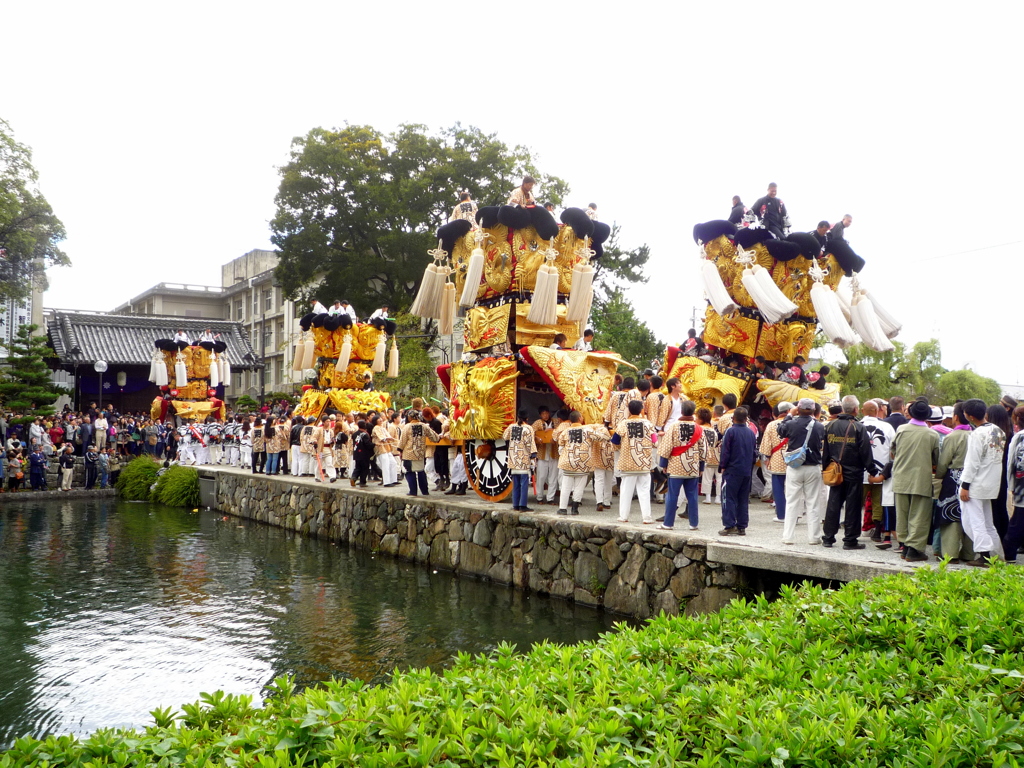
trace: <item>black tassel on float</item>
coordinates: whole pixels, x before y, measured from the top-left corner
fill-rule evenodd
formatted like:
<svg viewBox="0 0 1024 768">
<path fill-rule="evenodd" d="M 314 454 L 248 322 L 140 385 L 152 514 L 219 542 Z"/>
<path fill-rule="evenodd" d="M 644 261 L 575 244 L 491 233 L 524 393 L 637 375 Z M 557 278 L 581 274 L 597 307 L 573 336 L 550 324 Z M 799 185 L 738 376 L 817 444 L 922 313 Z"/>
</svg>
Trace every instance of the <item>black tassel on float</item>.
<svg viewBox="0 0 1024 768">
<path fill-rule="evenodd" d="M 447 253 L 453 253 L 456 242 L 468 233 L 472 228 L 472 223 L 464 219 L 460 219 L 455 221 L 449 222 L 439 228 L 436 234 L 436 238 L 441 241 L 441 246 Z"/>
<path fill-rule="evenodd" d="M 385 322 L 385 331 L 388 336 L 393 336 L 397 329 L 397 322 L 391 319 L 387 319 Z"/>
<path fill-rule="evenodd" d="M 325 330 L 332 332 L 336 331 L 340 326 L 342 315 L 336 314 L 334 315 L 330 315 L 324 322 L 323 326 Z M 347 315 L 343 316 L 347 318 Z"/>
<path fill-rule="evenodd" d="M 766 229 L 762 228 L 738 228 L 735 233 L 734 238 L 736 244 L 745 249 L 749 249 L 758 243 L 769 241 L 774 239 L 770 232 Z"/>
<path fill-rule="evenodd" d="M 601 221 L 593 221 L 593 225 L 594 229 L 592 238 L 591 247 L 596 244 L 602 244 L 606 242 L 611 233 L 611 226 Z"/>
<path fill-rule="evenodd" d="M 313 313 L 308 313 L 302 317 L 299 321 L 300 327 L 303 331 L 307 331 L 310 329 L 314 315 Z"/>
<path fill-rule="evenodd" d="M 825 250 L 827 254 L 832 254 L 836 259 L 843 270 L 846 276 L 851 276 L 853 273 L 862 271 L 865 264 L 865 260 L 855 253 L 846 241 L 841 239 L 835 239 L 828 242 Z"/>
<path fill-rule="evenodd" d="M 478 209 L 476 217 L 477 225 L 487 229 L 492 228 L 499 223 L 498 214 L 501 206 L 488 206 Z"/>
<path fill-rule="evenodd" d="M 500 208 L 498 212 L 498 222 L 511 229 L 525 229 L 531 225 L 531 217 L 529 209 L 519 206 L 513 206 L 505 205 Z"/>
<path fill-rule="evenodd" d="M 784 240 L 771 239 L 764 242 L 764 246 L 772 257 L 779 261 L 785 262 L 790 261 L 802 255 L 801 250 L 801 246 L 797 243 Z"/>
<path fill-rule="evenodd" d="M 785 241 L 797 244 L 800 249 L 800 254 L 806 258 L 815 258 L 819 256 L 821 251 L 820 243 L 816 237 L 810 233 L 800 232 L 794 232 L 786 236 Z"/>
<path fill-rule="evenodd" d="M 526 209 L 530 214 L 532 224 L 541 238 L 545 240 L 550 240 L 554 238 L 558 235 L 559 227 L 553 216 L 543 207 L 538 206 Z"/>
<path fill-rule="evenodd" d="M 213 351 L 219 354 L 225 352 L 227 348 L 227 343 L 222 340 L 218 340 L 213 342 Z"/>
<path fill-rule="evenodd" d="M 725 235 L 731 239 L 736 235 L 737 230 L 737 226 L 726 220 L 713 220 L 707 222 L 696 224 L 693 228 L 693 238 L 696 243 L 709 243 L 721 236 Z"/>
<path fill-rule="evenodd" d="M 594 222 L 581 208 L 571 207 L 563 210 L 560 217 L 563 223 L 571 227 L 578 239 L 591 238 L 594 232 Z"/>
</svg>

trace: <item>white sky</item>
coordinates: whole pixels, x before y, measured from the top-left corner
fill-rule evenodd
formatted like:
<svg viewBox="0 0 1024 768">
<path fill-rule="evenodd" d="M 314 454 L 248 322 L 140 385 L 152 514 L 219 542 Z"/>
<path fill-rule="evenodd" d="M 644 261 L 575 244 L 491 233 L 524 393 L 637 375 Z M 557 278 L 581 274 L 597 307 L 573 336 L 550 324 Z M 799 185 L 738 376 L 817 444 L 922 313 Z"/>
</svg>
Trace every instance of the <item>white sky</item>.
<svg viewBox="0 0 1024 768">
<path fill-rule="evenodd" d="M 67 228 L 72 269 L 51 270 L 46 306 L 108 310 L 162 280 L 217 285 L 221 264 L 253 248 L 267 248 L 278 178 L 292 139 L 315 127 L 366 123 L 387 132 L 403 121 L 439 128 L 458 121 L 533 148 L 543 169 L 570 181 L 570 204 L 598 203 L 601 218 L 621 224 L 623 245 L 651 245 L 650 283 L 629 293 L 640 316 L 664 342 L 679 343 L 702 296 L 691 231 L 693 223 L 727 216 L 733 193 L 750 205 L 775 180 L 798 229 L 850 213 L 855 219 L 847 239 L 868 262 L 862 281 L 904 323 L 903 342 L 941 338 L 946 367 L 969 366 L 1008 385 L 1024 380 L 1024 364 L 1011 342 L 1023 237 L 1017 187 L 1021 177 L 1019 39 L 1024 3 L 919 3 L 525 3 L 347 2 L 15 3 L 3 10 L 4 77 L 0 113 L 32 150 L 44 192 Z"/>
</svg>

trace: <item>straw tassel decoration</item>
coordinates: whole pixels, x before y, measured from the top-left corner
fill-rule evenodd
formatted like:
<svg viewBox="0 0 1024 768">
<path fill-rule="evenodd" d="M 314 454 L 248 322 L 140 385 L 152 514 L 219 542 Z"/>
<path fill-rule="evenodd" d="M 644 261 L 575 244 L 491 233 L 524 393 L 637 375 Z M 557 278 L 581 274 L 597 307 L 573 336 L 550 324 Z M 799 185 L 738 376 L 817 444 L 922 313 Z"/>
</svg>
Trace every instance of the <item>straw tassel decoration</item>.
<svg viewBox="0 0 1024 768">
<path fill-rule="evenodd" d="M 450 269 L 442 264 L 449 254 L 443 250 L 439 241 L 436 249 L 428 251 L 428 255 L 432 256 L 434 260 L 426 269 L 420 288 L 410 312 L 415 315 L 424 318 L 439 319 L 444 287 Z"/>
<path fill-rule="evenodd" d="M 852 323 L 852 313 L 853 293 L 851 289 L 849 281 L 844 278 L 835 290 L 843 314 L 848 323 Z"/>
<path fill-rule="evenodd" d="M 770 273 L 756 262 L 753 252 L 747 251 L 740 247 L 735 258 L 738 263 L 745 265 L 741 281 L 766 321 L 771 324 L 777 323 L 795 313 L 799 307 L 786 297 L 772 279 Z"/>
<path fill-rule="evenodd" d="M 584 321 L 588 318 L 593 298 L 593 287 L 594 269 L 589 260 L 596 255 L 595 251 L 589 248 L 589 238 L 584 238 L 584 245 L 576 251 L 580 259 L 574 266 L 571 278 L 569 297 L 566 314 L 566 320 L 570 322 Z"/>
<path fill-rule="evenodd" d="M 873 305 L 864 291 L 856 291 L 853 298 L 852 311 L 853 326 L 868 347 L 878 352 L 886 352 L 894 350 L 894 346 L 885 334 L 881 327 Z"/>
<path fill-rule="evenodd" d="M 303 349 L 302 362 L 300 370 L 304 371 L 313 367 L 314 362 L 315 352 L 315 341 L 312 332 L 307 332 L 303 344 Z"/>
<path fill-rule="evenodd" d="M 340 374 L 346 372 L 350 362 L 352 349 L 351 333 L 347 333 L 344 338 L 335 368 L 336 372 Z"/>
<path fill-rule="evenodd" d="M 155 376 L 154 383 L 160 387 L 168 385 L 169 381 L 167 365 L 162 355 L 155 365 Z"/>
<path fill-rule="evenodd" d="M 396 337 L 392 337 L 392 343 L 388 368 L 386 375 L 390 378 L 396 378 L 399 374 L 399 349 Z"/>
<path fill-rule="evenodd" d="M 829 340 L 842 348 L 856 343 L 857 338 L 855 333 L 843 316 L 839 301 L 834 291 L 820 281 L 824 278 L 824 271 L 817 265 L 813 265 L 810 270 L 810 275 L 814 281 L 810 293 L 811 299 L 819 322 Z"/>
<path fill-rule="evenodd" d="M 185 364 L 183 355 L 179 352 L 176 357 L 175 370 L 176 387 L 183 388 L 188 386 L 187 369 Z"/>
<path fill-rule="evenodd" d="M 558 253 L 552 246 L 546 250 L 545 261 L 538 271 L 535 289 L 532 296 L 530 308 L 527 318 L 529 322 L 541 325 L 554 325 L 557 321 L 557 305 L 559 274 L 558 269 L 554 263 Z"/>
<path fill-rule="evenodd" d="M 483 274 L 485 255 L 483 248 L 483 244 L 488 235 L 478 228 L 474 234 L 476 245 L 472 252 L 467 268 L 463 291 L 459 300 L 459 306 L 470 307 L 474 305 Z"/>
<path fill-rule="evenodd" d="M 215 388 L 220 384 L 219 367 L 219 363 L 216 353 L 211 354 L 211 359 L 209 369 L 210 387 Z"/>
<path fill-rule="evenodd" d="M 150 372 L 148 377 L 148 381 L 155 383 L 157 376 L 157 364 L 162 356 L 160 350 L 156 349 L 151 357 L 151 363 Z"/>
<path fill-rule="evenodd" d="M 448 281 L 444 284 L 442 296 L 442 304 L 439 322 L 439 333 L 442 335 L 451 335 L 454 330 L 454 322 L 457 311 L 456 292 L 454 283 Z"/>
<path fill-rule="evenodd" d="M 231 367 L 229 362 L 227 359 L 226 354 L 222 353 L 219 358 L 220 366 L 220 376 L 222 384 L 226 387 L 231 386 Z"/>
<path fill-rule="evenodd" d="M 713 309 L 721 316 L 725 316 L 731 314 L 737 310 L 738 306 L 730 296 L 723 282 L 717 266 L 708 258 L 703 244 L 700 244 L 701 270 L 705 291 Z"/>
<path fill-rule="evenodd" d="M 871 302 L 878 319 L 881 328 L 887 338 L 892 339 L 898 335 L 902 327 L 900 322 L 880 305 L 870 291 L 866 291 L 866 296 Z"/>
<path fill-rule="evenodd" d="M 375 373 L 379 373 L 385 371 L 386 359 L 386 336 L 382 334 L 381 338 L 375 347 L 375 354 L 371 366 L 371 370 Z"/>
<path fill-rule="evenodd" d="M 300 372 L 302 369 L 302 361 L 304 350 L 303 336 L 300 332 L 299 338 L 296 340 L 291 369 L 294 372 Z"/>
</svg>

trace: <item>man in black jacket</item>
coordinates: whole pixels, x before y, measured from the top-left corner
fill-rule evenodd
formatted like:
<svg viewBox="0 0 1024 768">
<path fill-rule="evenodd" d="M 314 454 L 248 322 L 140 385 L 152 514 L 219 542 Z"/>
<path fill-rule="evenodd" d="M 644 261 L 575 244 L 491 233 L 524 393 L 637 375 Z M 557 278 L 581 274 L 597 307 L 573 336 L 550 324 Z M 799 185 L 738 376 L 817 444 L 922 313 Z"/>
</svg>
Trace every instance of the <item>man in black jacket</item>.
<svg viewBox="0 0 1024 768">
<path fill-rule="evenodd" d="M 799 466 L 788 464 L 786 474 L 786 508 L 782 541 L 786 544 L 793 544 L 797 521 L 801 516 L 806 518 L 809 544 L 821 544 L 821 510 L 822 486 L 821 466 L 824 434 L 824 427 L 816 418 L 816 403 L 807 397 L 797 403 L 798 415 L 794 418 L 785 419 L 778 429 L 778 436 L 788 440 L 786 452 L 798 451 L 806 444 L 806 454 L 803 463 Z"/>
<path fill-rule="evenodd" d="M 753 212 L 761 219 L 762 223 L 772 234 L 781 240 L 785 235 L 785 219 L 788 213 L 782 200 L 777 197 L 777 184 L 773 182 L 768 185 L 767 195 L 757 200 L 752 207 Z"/>
<path fill-rule="evenodd" d="M 822 544 L 827 547 L 833 546 L 840 524 L 840 512 L 845 504 L 843 550 L 864 549 L 865 545 L 858 541 L 861 527 L 861 514 L 863 507 L 863 485 L 865 472 L 873 460 L 870 439 L 863 426 L 856 419 L 860 402 L 855 396 L 849 395 L 842 399 L 842 413 L 825 427 L 825 440 L 822 457 L 822 466 L 827 468 L 832 461 L 838 462 L 842 470 L 843 479 L 841 484 L 830 487 L 824 522 Z"/>
<path fill-rule="evenodd" d="M 742 202 L 740 197 L 738 195 L 732 197 L 732 209 L 728 221 L 738 226 L 742 225 L 744 215 L 749 211 Z"/>
<path fill-rule="evenodd" d="M 295 476 L 301 475 L 303 466 L 300 443 L 302 429 L 305 426 L 303 417 L 297 416 L 293 416 L 289 437 L 291 470 L 291 474 Z"/>
</svg>

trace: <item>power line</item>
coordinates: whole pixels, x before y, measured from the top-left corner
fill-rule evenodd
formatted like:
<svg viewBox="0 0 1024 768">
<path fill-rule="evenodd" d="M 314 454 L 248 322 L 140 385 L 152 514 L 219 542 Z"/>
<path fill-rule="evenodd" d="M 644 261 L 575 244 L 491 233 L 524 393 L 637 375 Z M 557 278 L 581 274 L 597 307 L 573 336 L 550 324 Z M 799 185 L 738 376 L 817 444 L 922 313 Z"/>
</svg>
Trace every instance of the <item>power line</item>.
<svg viewBox="0 0 1024 768">
<path fill-rule="evenodd" d="M 927 257 L 916 260 L 916 262 L 920 262 L 972 253 L 1024 243 L 1024 239 L 1010 242 L 961 251 L 952 253 L 942 254 L 937 256 Z"/>
</svg>

